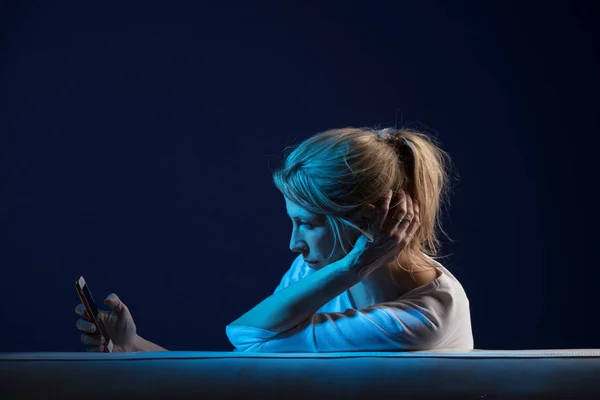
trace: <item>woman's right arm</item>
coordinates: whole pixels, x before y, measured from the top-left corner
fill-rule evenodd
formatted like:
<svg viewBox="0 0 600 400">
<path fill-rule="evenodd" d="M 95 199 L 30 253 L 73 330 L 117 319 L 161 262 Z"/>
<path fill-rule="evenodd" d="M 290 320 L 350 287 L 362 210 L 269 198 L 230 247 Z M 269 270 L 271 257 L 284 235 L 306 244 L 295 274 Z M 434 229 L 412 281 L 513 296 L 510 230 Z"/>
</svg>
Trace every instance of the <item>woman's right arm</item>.
<svg viewBox="0 0 600 400">
<path fill-rule="evenodd" d="M 111 312 L 99 311 L 97 317 L 104 325 L 113 343 L 113 352 L 145 352 L 168 351 L 168 350 L 141 337 L 137 334 L 137 330 L 129 309 L 115 294 L 111 294 L 105 299 L 104 303 L 111 308 Z M 103 347 L 101 335 L 96 331 L 96 327 L 88 318 L 86 310 L 83 304 L 78 304 L 75 311 L 81 318 L 76 323 L 77 329 L 83 332 L 81 338 L 82 343 L 86 344 L 89 351 L 93 351 L 98 352 L 103 350 Z"/>
<path fill-rule="evenodd" d="M 142 352 L 151 352 L 164 351 L 168 351 L 168 350 L 143 338 L 138 335 L 135 341 L 135 351 Z"/>
</svg>

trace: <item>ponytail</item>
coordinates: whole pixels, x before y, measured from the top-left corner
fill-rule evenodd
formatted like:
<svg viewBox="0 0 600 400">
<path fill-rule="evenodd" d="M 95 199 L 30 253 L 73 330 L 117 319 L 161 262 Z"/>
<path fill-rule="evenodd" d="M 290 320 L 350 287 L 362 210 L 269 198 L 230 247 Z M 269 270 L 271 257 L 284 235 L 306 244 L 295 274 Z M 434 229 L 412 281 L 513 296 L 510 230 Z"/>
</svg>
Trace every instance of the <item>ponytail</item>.
<svg viewBox="0 0 600 400">
<path fill-rule="evenodd" d="M 430 269 L 431 263 L 423 254 L 435 259 L 438 253 L 440 242 L 436 232 L 438 228 L 447 238 L 448 236 L 441 225 L 441 207 L 446 200 L 449 189 L 449 183 L 448 168 L 451 164 L 449 155 L 442 150 L 434 138 L 417 131 L 406 129 L 394 130 L 389 127 L 377 133 L 393 143 L 397 154 L 402 174 L 405 178 L 396 189 L 395 194 L 402 188 L 419 206 L 419 215 L 421 224 L 407 248 L 400 254 L 399 263 L 411 266 L 411 271 L 426 269 Z"/>
</svg>

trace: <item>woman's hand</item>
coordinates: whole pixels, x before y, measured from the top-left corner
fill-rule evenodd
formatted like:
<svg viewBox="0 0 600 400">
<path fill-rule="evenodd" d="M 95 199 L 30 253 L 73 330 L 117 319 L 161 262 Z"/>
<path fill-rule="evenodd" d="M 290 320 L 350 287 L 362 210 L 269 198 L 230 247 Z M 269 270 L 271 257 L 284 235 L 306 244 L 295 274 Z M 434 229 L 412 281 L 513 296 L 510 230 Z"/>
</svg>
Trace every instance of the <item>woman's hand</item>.
<svg viewBox="0 0 600 400">
<path fill-rule="evenodd" d="M 105 326 L 108 334 L 111 338 L 113 342 L 113 352 L 133 352 L 138 351 L 137 344 L 139 338 L 136 332 L 136 327 L 130 312 L 126 305 L 115 294 L 111 294 L 105 299 L 104 303 L 111 308 L 112 312 L 98 311 L 98 317 Z M 82 317 L 76 322 L 76 328 L 82 331 L 81 342 L 87 345 L 87 350 L 94 352 L 103 351 L 104 342 L 103 338 L 95 325 L 87 317 L 85 308 L 83 304 L 79 304 L 74 311 Z"/>
<path fill-rule="evenodd" d="M 415 234 L 420 225 L 419 210 L 418 204 L 414 203 L 411 197 L 401 190 L 399 194 L 399 203 L 390 210 L 390 204 L 392 197 L 391 189 L 376 208 L 378 212 L 373 223 L 370 227 L 370 233 L 374 238 L 373 243 L 363 234 L 357 240 L 354 247 L 346 257 L 350 258 L 353 271 L 357 272 L 362 279 L 378 268 L 386 265 L 396 259 L 399 253 L 405 249 Z"/>
</svg>

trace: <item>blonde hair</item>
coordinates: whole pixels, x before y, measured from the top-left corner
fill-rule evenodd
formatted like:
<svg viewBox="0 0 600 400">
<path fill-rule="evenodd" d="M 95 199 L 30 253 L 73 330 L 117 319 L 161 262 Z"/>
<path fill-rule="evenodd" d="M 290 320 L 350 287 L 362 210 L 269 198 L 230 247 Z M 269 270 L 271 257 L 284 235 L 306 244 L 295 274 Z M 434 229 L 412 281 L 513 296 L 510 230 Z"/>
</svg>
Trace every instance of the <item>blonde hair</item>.
<svg viewBox="0 0 600 400">
<path fill-rule="evenodd" d="M 397 194 L 401 188 L 419 204 L 421 224 L 410 243 L 398 256 L 398 266 L 412 274 L 420 270 L 433 268 L 430 258 L 442 258 L 437 256 L 440 245 L 436 227 L 448 238 L 441 225 L 439 212 L 448 191 L 448 169 L 451 165 L 450 158 L 437 144 L 433 138 L 417 130 L 388 128 L 384 129 L 347 127 L 340 129 L 331 129 L 314 135 L 298 145 L 286 148 L 287 155 L 283 166 L 273 172 L 273 181 L 278 190 L 291 201 L 312 213 L 325 215 L 328 226 L 334 234 L 334 247 L 332 255 L 340 244 L 345 254 L 349 252 L 342 241 L 343 233 L 356 230 L 373 240 L 371 234 L 349 219 L 348 215 L 367 203 L 373 204 L 381 200 L 391 188 L 394 194 L 390 208 L 398 202 Z M 394 267 L 389 272 L 393 279 Z"/>
</svg>

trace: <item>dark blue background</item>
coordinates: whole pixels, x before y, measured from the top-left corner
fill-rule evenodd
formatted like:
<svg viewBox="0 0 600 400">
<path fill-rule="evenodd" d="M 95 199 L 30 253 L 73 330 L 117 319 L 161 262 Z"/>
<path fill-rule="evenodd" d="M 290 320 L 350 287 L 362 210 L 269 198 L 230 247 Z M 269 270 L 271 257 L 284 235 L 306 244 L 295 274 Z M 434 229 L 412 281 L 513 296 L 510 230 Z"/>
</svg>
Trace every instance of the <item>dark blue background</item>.
<svg viewBox="0 0 600 400">
<path fill-rule="evenodd" d="M 288 249 L 291 227 L 282 197 L 272 184 L 269 170 L 279 165 L 283 148 L 328 128 L 400 123 L 436 134 L 452 157 L 458 172 L 443 223 L 453 242 L 444 241 L 445 265 L 461 280 L 470 298 L 476 349 L 598 348 L 597 197 L 599 54 L 592 2 L 498 2 L 494 5 L 430 1 L 328 2 L 151 2 L 96 4 L 21 1 L 3 5 L 0 76 L 0 295 L 0 351 L 82 351 L 74 311 L 78 299 L 72 284 L 77 275 L 84 274 L 98 302 L 114 291 L 129 305 L 142 336 L 172 350 L 231 350 L 224 327 L 271 293 L 296 255 Z"/>
</svg>

